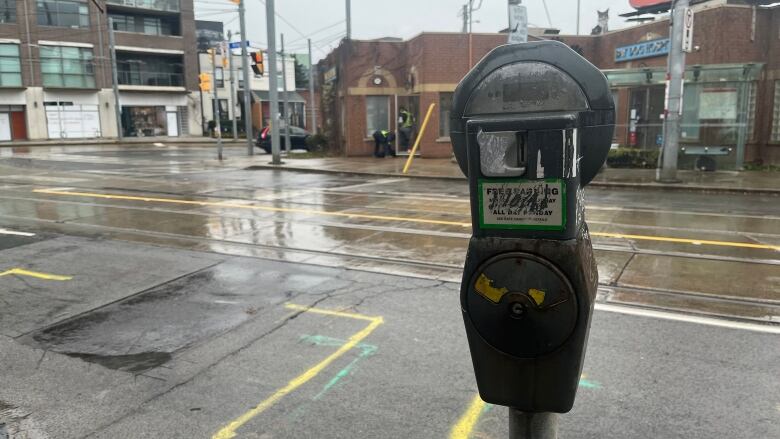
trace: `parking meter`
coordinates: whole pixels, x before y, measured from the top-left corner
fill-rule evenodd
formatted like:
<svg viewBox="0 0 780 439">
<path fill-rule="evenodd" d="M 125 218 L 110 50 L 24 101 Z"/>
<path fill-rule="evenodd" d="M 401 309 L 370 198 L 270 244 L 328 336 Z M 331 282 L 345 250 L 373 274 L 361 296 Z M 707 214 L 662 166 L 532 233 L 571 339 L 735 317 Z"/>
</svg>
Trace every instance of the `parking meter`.
<svg viewBox="0 0 780 439">
<path fill-rule="evenodd" d="M 484 57 L 461 81 L 454 94 L 451 115 L 451 137 L 456 157 L 469 182 L 473 233 L 469 243 L 461 289 L 461 306 L 480 395 L 485 402 L 508 406 L 524 412 L 567 412 L 572 408 L 582 367 L 598 279 L 589 234 L 584 220 L 583 189 L 603 165 L 612 140 L 614 125 L 614 103 L 604 74 L 567 46 L 555 41 L 500 46 Z"/>
</svg>

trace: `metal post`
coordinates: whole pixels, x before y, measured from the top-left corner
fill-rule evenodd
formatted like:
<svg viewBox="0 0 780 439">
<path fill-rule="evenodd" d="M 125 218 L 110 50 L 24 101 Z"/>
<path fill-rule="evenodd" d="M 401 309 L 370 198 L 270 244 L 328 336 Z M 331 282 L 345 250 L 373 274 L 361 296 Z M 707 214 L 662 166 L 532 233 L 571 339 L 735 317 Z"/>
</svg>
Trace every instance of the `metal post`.
<svg viewBox="0 0 780 439">
<path fill-rule="evenodd" d="M 251 87 L 249 72 L 247 48 L 247 35 L 245 21 L 245 0 L 240 0 L 239 6 L 240 36 L 240 40 L 242 63 L 242 69 L 244 85 L 244 109 L 243 113 L 244 117 L 247 146 L 247 151 L 250 156 L 254 155 L 254 149 L 253 144 L 254 138 L 252 130 Z M 274 0 L 269 0 L 270 4 Z"/>
<path fill-rule="evenodd" d="M 556 439 L 558 430 L 558 419 L 559 415 L 556 413 L 526 413 L 509 407 L 509 439 Z"/>
<path fill-rule="evenodd" d="M 671 16 L 670 41 L 670 47 L 667 70 L 667 106 L 665 110 L 662 167 L 658 176 L 658 181 L 665 182 L 677 182 L 677 169 L 682 98 L 683 77 L 685 69 L 685 53 L 682 47 L 684 24 L 684 11 L 689 5 L 689 0 L 676 0 L 673 4 L 673 8 Z"/>
<path fill-rule="evenodd" d="M 290 125 L 289 106 L 289 100 L 287 87 L 286 66 L 286 57 L 284 51 L 284 37 L 283 33 L 280 35 L 281 39 L 282 76 L 283 88 L 283 109 L 282 114 L 284 121 L 285 145 L 285 151 L 289 154 L 291 150 L 291 143 L 289 125 Z"/>
<path fill-rule="evenodd" d="M 580 12 L 581 0 L 577 0 L 577 4 L 576 13 L 577 14 L 576 19 L 576 35 L 580 35 Z M 548 17 L 548 22 L 549 20 L 549 15 Z"/>
<path fill-rule="evenodd" d="M 275 19 L 274 0 L 266 0 L 266 10 L 268 49 L 269 91 L 271 120 L 272 160 L 271 164 L 277 165 L 282 164 L 280 156 L 278 106 L 277 61 L 275 39 Z"/>
<path fill-rule="evenodd" d="M 346 39 L 349 40 L 351 39 L 351 2 L 350 0 L 346 0 Z"/>
<path fill-rule="evenodd" d="M 308 39 L 308 57 L 309 79 L 309 96 L 311 111 L 312 130 L 313 134 L 317 134 L 318 130 L 317 128 L 316 107 L 316 103 L 314 93 L 314 87 L 315 75 L 313 71 L 312 58 L 311 43 L 311 39 Z"/>
<path fill-rule="evenodd" d="M 232 38 L 232 32 L 228 29 L 228 44 L 227 53 L 229 66 L 230 84 L 230 108 L 232 116 L 232 130 L 233 142 L 237 141 L 238 137 L 237 132 L 236 104 L 235 76 L 234 72 L 232 50 L 229 45 Z"/>
<path fill-rule="evenodd" d="M 108 22 L 111 65 L 112 73 L 112 85 L 115 103 L 115 114 L 117 126 L 117 138 L 122 141 L 123 135 L 123 130 L 121 116 L 121 111 L 118 86 L 118 75 L 116 61 L 115 39 L 113 27 L 113 19 L 109 17 Z"/>
<path fill-rule="evenodd" d="M 738 91 L 737 126 L 737 134 L 736 155 L 735 168 L 738 170 L 743 170 L 744 164 L 745 146 L 748 139 L 747 138 L 749 104 L 750 84 L 748 79 L 748 75 L 750 71 L 750 67 L 746 67 L 743 73 L 742 81 L 739 85 Z"/>
<path fill-rule="evenodd" d="M 212 116 L 215 121 L 215 125 L 217 141 L 217 151 L 218 159 L 222 161 L 222 148 L 223 148 L 221 136 L 221 127 L 219 111 L 218 93 L 216 79 L 216 69 L 217 69 L 215 56 L 217 48 L 212 48 L 211 56 L 212 70 L 213 104 L 212 106 L 213 112 Z M 223 82 L 224 80 L 224 74 L 223 76 Z"/>
</svg>

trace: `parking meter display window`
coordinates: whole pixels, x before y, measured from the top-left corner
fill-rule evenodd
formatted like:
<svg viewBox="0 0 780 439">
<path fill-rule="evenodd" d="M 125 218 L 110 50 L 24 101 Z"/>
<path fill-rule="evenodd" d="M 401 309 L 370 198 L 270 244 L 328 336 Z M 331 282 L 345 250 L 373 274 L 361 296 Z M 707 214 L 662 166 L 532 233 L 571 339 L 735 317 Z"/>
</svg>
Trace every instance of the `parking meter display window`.
<svg viewBox="0 0 780 439">
<path fill-rule="evenodd" d="M 517 113 L 528 113 L 558 111 L 583 111 L 589 108 L 586 97 L 579 86 L 569 75 L 548 63 L 532 62 L 520 62 L 504 65 L 492 72 L 474 89 L 465 110 L 465 116 L 476 115 Z"/>
<path fill-rule="evenodd" d="M 562 180 L 556 179 L 533 180 L 495 179 L 484 179 L 479 181 L 479 227 L 483 229 L 518 229 L 541 230 L 564 230 L 566 225 L 566 213 L 567 209 L 566 186 Z"/>
<path fill-rule="evenodd" d="M 488 260 L 478 268 L 471 281 L 466 299 L 468 314 L 481 337 L 492 346 L 502 352 L 520 358 L 533 358 L 554 351 L 567 341 L 575 328 L 578 314 L 577 299 L 570 284 L 563 274 L 550 262 L 530 254 L 515 252 L 500 255 Z"/>
<path fill-rule="evenodd" d="M 522 176 L 526 172 L 525 161 L 525 149 L 523 133 L 513 131 L 495 132 L 487 132 L 480 129 L 476 135 L 476 139 L 479 146 L 480 156 L 481 173 L 486 176 L 491 177 L 501 177 Z"/>
</svg>

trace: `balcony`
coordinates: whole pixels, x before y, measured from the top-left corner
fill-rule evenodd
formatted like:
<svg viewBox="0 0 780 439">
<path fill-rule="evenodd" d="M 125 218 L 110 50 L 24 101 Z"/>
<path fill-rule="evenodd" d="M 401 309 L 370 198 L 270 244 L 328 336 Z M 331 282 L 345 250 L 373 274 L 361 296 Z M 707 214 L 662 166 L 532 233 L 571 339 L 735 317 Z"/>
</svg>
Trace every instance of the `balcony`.
<svg viewBox="0 0 780 439">
<path fill-rule="evenodd" d="M 123 85 L 143 86 L 162 87 L 184 87 L 184 77 L 182 73 L 157 72 L 151 71 L 127 70 L 118 70 L 118 84 Z"/>
<path fill-rule="evenodd" d="M 107 4 L 120 6 L 130 8 L 137 8 L 160 11 L 171 12 L 180 12 L 180 7 L 179 0 L 106 0 Z"/>
</svg>

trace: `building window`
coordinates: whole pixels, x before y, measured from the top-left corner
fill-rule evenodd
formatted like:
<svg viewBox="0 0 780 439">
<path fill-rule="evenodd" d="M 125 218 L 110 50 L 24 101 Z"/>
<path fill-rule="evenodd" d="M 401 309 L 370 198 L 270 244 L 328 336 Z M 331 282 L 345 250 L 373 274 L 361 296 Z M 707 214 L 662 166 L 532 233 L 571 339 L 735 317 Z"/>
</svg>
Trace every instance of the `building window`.
<svg viewBox="0 0 780 439">
<path fill-rule="evenodd" d="M 179 0 L 106 0 L 106 3 L 119 5 L 121 6 L 155 10 L 174 12 L 180 12 Z"/>
<path fill-rule="evenodd" d="M 780 142 L 780 80 L 774 80 L 774 103 L 772 124 L 771 141 L 774 142 Z"/>
<path fill-rule="evenodd" d="M 216 67 L 215 72 L 215 83 L 216 83 L 215 87 L 218 88 L 223 88 L 224 86 L 224 71 L 222 67 Z"/>
<path fill-rule="evenodd" d="M 47 26 L 56 26 L 76 28 L 85 28 L 89 27 L 89 14 L 87 4 L 83 1 L 59 0 L 38 0 L 37 5 L 38 25 Z"/>
<path fill-rule="evenodd" d="M 44 87 L 63 87 L 86 88 L 95 88 L 93 53 L 91 48 L 48 46 L 40 46 L 40 60 Z"/>
<path fill-rule="evenodd" d="M 22 85 L 21 66 L 19 52 L 19 46 L 16 44 L 0 44 L 0 87 L 19 87 Z"/>
<path fill-rule="evenodd" d="M 0 23 L 16 23 L 16 0 L 0 0 Z"/>
<path fill-rule="evenodd" d="M 118 82 L 123 85 L 160 86 L 183 86 L 184 82 L 183 73 L 183 65 L 181 56 L 167 56 L 132 53 L 117 53 L 117 60 Z"/>
<path fill-rule="evenodd" d="M 366 96 L 366 137 L 371 137 L 375 131 L 384 130 L 389 130 L 389 96 Z"/>
<path fill-rule="evenodd" d="M 226 99 L 218 99 L 218 108 L 220 120 L 230 120 L 229 113 L 229 109 L 228 100 Z"/>
<path fill-rule="evenodd" d="M 445 138 L 450 136 L 450 111 L 452 104 L 453 93 L 439 93 L 439 138 Z"/>
<path fill-rule="evenodd" d="M 166 17 L 149 17 L 138 15 L 110 14 L 110 17 L 113 23 L 113 30 L 120 32 L 124 32 L 141 33 L 151 35 L 159 35 L 163 36 L 180 35 L 177 20 Z"/>
</svg>

